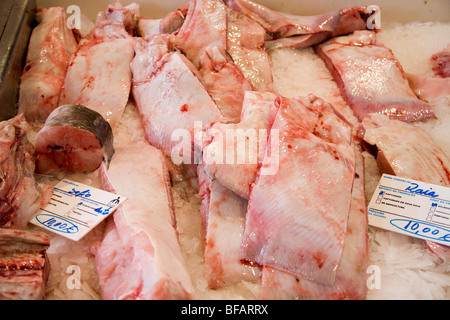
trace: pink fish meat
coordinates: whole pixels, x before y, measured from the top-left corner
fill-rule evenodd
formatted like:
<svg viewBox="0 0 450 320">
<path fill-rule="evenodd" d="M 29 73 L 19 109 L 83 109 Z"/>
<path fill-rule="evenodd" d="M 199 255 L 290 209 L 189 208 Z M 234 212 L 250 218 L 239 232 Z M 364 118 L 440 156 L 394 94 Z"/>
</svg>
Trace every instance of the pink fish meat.
<svg viewBox="0 0 450 320">
<path fill-rule="evenodd" d="M 316 47 L 317 52 L 330 70 L 338 84 L 344 97 L 361 122 L 367 116 L 374 113 L 385 114 L 392 118 L 407 121 L 414 121 L 435 118 L 434 110 L 427 103 L 420 100 L 415 96 L 409 85 L 405 74 L 401 66 L 394 56 L 391 50 L 375 41 L 375 31 L 356 31 L 352 34 L 331 39 L 321 44 Z"/>
<path fill-rule="evenodd" d="M 242 248 L 246 258 L 261 265 L 268 266 L 324 284 L 334 284 L 337 267 L 341 258 L 347 225 L 355 167 L 355 158 L 354 151 L 350 144 L 351 127 L 336 116 L 330 105 L 318 98 L 310 96 L 302 98 L 279 98 L 279 108 L 272 125 L 270 134 L 277 130 L 280 136 L 279 149 L 279 168 L 275 175 L 258 175 L 250 193 L 249 202 Z M 267 152 L 271 151 L 272 146 L 268 143 Z"/>
<path fill-rule="evenodd" d="M 206 89 L 216 103 L 224 117 L 232 121 L 237 122 L 240 116 L 243 98 L 245 91 L 253 90 L 253 86 L 250 80 L 245 77 L 240 69 L 232 60 L 227 52 L 227 9 L 224 3 L 219 0 L 192 0 L 188 9 L 186 18 L 184 23 L 175 36 L 170 38 L 172 45 L 182 51 L 186 56 L 200 72 Z"/>
<path fill-rule="evenodd" d="M 303 300 L 307 299 L 322 300 L 358 300 L 365 299 L 367 292 L 367 276 L 366 271 L 369 264 L 369 253 L 367 209 L 365 197 L 364 174 L 364 159 L 360 150 L 355 149 L 355 154 L 356 164 L 355 177 L 352 190 L 352 197 L 347 226 L 347 230 L 341 259 L 337 268 L 335 282 L 331 285 L 324 285 L 313 281 L 307 280 L 273 268 L 265 267 L 262 273 L 262 283 L 261 290 L 263 299 L 274 299 L 278 300 L 297 299 Z"/>
<path fill-rule="evenodd" d="M 0 300 L 42 300 L 45 296 L 45 288 L 50 272 L 50 265 L 48 260 L 46 251 L 50 245 L 50 240 L 48 235 L 44 233 L 12 229 L 4 229 L 0 228 Z"/>
<path fill-rule="evenodd" d="M 443 50 L 436 53 L 432 55 L 430 59 L 432 66 L 433 71 L 435 71 L 435 74 L 443 78 L 447 78 L 450 77 L 450 42 Z"/>
<path fill-rule="evenodd" d="M 50 200 L 52 192 L 52 188 L 45 184 L 36 182 L 34 177 L 35 165 L 34 147 L 28 139 L 27 134 L 29 130 L 29 126 L 25 119 L 23 113 L 7 121 L 0 122 L 0 227 L 5 228 L 25 229 L 33 214 L 40 208 L 45 206 Z"/>
<path fill-rule="evenodd" d="M 247 209 L 247 200 L 240 197 L 216 181 L 211 181 L 203 169 L 203 165 L 199 165 L 198 170 L 199 186 L 201 187 L 200 194 L 202 198 L 201 212 L 202 212 L 205 242 L 204 247 L 204 263 L 206 271 L 206 276 L 209 288 L 218 288 L 238 283 L 243 280 L 254 281 L 260 279 L 260 267 L 249 265 L 242 261 L 240 253 L 240 247 L 244 230 L 245 220 Z"/>
<path fill-rule="evenodd" d="M 37 15 L 38 25 L 34 28 L 29 42 L 26 63 L 21 79 L 19 92 L 18 113 L 23 113 L 28 121 L 39 122 L 44 122 L 47 117 L 58 105 L 59 97 L 66 73 L 69 60 L 77 47 L 77 43 L 72 32 L 67 26 L 67 18 L 64 7 L 52 7 L 50 8 L 42 8 L 38 10 Z"/>
<path fill-rule="evenodd" d="M 376 147 L 377 151 L 376 156 L 377 163 L 381 172 L 428 183 L 450 187 L 450 159 L 441 149 L 429 134 L 422 128 L 401 121 L 389 119 L 385 116 L 381 115 L 374 115 L 362 121 L 361 128 L 361 135 L 366 143 Z M 426 242 L 430 250 L 446 260 L 450 259 L 450 247 L 427 241 Z"/>
<path fill-rule="evenodd" d="M 164 156 L 161 151 L 144 141 L 139 141 L 131 145 L 115 145 L 116 153 L 109 167 L 102 165 L 100 172 L 104 189 L 128 198 L 114 213 L 113 220 L 109 221 L 102 243 L 96 250 L 96 262 L 102 293 L 102 298 L 107 300 L 118 299 L 129 300 L 172 299 L 193 299 L 193 290 L 189 274 L 186 267 L 179 244 L 170 182 Z"/>
<path fill-rule="evenodd" d="M 176 139 L 172 140 L 172 136 L 178 129 L 182 135 L 192 129 L 197 120 L 201 126 L 206 126 L 223 118 L 221 113 L 201 82 L 199 72 L 184 55 L 177 51 L 169 51 L 165 37 L 158 35 L 136 41 L 135 49 L 136 54 L 131 64 L 133 79 L 132 93 L 148 141 L 163 151 L 167 156 L 171 156 L 172 148 L 180 142 Z"/>
<path fill-rule="evenodd" d="M 113 129 L 120 120 L 129 98 L 131 83 L 130 63 L 134 54 L 133 45 L 135 40 L 127 32 L 123 24 L 113 20 L 105 20 L 99 19 L 96 23 L 96 27 L 80 42 L 77 50 L 72 57 L 64 83 L 60 98 L 59 105 L 72 104 L 85 106 L 101 114 L 110 124 Z"/>
<path fill-rule="evenodd" d="M 113 135 L 112 130 L 108 122 L 97 112 L 91 109 L 77 105 L 62 105 L 54 110 L 48 117 L 42 129 L 38 132 L 35 143 L 36 171 L 43 174 L 46 174 L 53 171 L 66 172 L 83 172 L 97 170 L 104 159 L 108 164 L 114 154 L 113 141 Z"/>
<path fill-rule="evenodd" d="M 205 133 L 203 152 L 203 158 L 204 170 L 211 179 L 217 181 L 224 186 L 243 198 L 248 199 L 251 186 L 255 179 L 258 170 L 265 155 L 268 131 L 269 127 L 269 115 L 277 95 L 269 91 L 264 92 L 250 91 L 246 91 L 243 104 L 241 120 L 238 124 L 217 122 L 209 129 Z"/>
<path fill-rule="evenodd" d="M 275 11 L 257 3 L 247 0 L 229 0 L 227 2 L 230 7 L 240 11 L 264 27 L 268 36 L 265 47 L 268 50 L 285 47 L 291 47 L 300 48 L 317 44 L 328 38 L 349 33 L 358 30 L 366 29 L 366 22 L 368 15 L 366 11 L 366 7 L 360 6 L 347 7 L 340 10 L 335 11 L 313 16 L 301 16 L 288 14 Z"/>
<path fill-rule="evenodd" d="M 266 33 L 263 27 L 258 23 L 249 18 L 245 15 L 238 11 L 228 8 L 227 41 L 227 50 L 236 65 L 242 72 L 245 77 L 250 80 L 254 88 L 259 91 L 264 91 L 272 89 L 273 84 L 272 73 L 269 55 L 264 49 L 264 46 Z"/>
</svg>

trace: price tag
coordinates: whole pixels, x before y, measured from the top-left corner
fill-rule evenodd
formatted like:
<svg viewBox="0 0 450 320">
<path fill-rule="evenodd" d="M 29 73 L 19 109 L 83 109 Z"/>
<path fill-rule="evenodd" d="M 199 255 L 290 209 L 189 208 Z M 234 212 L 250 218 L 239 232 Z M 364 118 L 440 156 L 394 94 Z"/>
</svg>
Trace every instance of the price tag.
<svg viewBox="0 0 450 320">
<path fill-rule="evenodd" d="M 29 222 L 33 224 L 65 237 L 73 240 L 78 241 L 110 214 L 114 212 L 116 208 L 127 198 L 76 182 L 64 179 L 54 187 L 52 197 L 49 203 L 45 208 L 41 208 L 37 213 Z"/>
<path fill-rule="evenodd" d="M 368 220 L 370 225 L 419 238 L 436 242 L 445 245 L 450 245 L 450 188 L 440 186 L 390 175 L 383 174 L 368 206 Z"/>
</svg>

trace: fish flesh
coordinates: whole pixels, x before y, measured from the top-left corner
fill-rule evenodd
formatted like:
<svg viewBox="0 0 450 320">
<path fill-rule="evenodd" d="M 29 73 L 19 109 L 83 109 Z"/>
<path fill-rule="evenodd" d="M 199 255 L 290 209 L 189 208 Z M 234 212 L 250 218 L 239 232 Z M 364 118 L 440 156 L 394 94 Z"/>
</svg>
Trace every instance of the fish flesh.
<svg viewBox="0 0 450 320">
<path fill-rule="evenodd" d="M 50 270 L 50 266 L 46 252 L 50 245 L 50 240 L 48 235 L 44 233 L 13 229 L 6 229 L 0 228 L 0 300 L 40 300 L 44 298 L 45 294 L 45 286 L 49 276 Z"/>
<path fill-rule="evenodd" d="M 195 122 L 199 122 L 201 126 L 206 126 L 223 118 L 222 114 L 203 85 L 199 72 L 185 56 L 177 51 L 170 51 L 165 37 L 160 34 L 136 40 L 135 49 L 136 53 L 131 65 L 133 79 L 132 94 L 148 141 L 154 146 L 162 150 L 166 156 L 172 157 L 172 149 L 179 144 L 177 133 L 183 138 L 188 132 L 189 138 L 188 145 L 190 150 L 193 143 L 189 133 L 194 127 Z M 193 163 L 190 156 L 185 163 Z"/>
<path fill-rule="evenodd" d="M 361 125 L 359 134 L 367 144 L 376 148 L 375 154 L 378 166 L 381 172 L 406 178 L 444 186 L 450 186 L 450 160 L 429 134 L 422 128 L 415 125 L 392 119 L 382 115 L 374 115 L 365 118 Z"/>
<path fill-rule="evenodd" d="M 279 169 L 274 175 L 262 175 L 258 173 L 250 192 L 248 209 L 242 247 L 243 254 L 249 260 L 264 266 L 269 266 L 328 286 L 334 283 L 338 264 L 341 258 L 347 226 L 355 168 L 355 155 L 351 142 L 351 127 L 336 115 L 331 106 L 321 99 L 312 95 L 305 97 L 287 98 L 277 97 L 279 107 L 271 127 L 271 134 L 276 130 L 279 135 Z M 266 153 L 271 152 L 272 144 L 267 144 Z"/>
<path fill-rule="evenodd" d="M 316 46 L 316 51 L 323 60 L 333 75 L 344 97 L 360 121 L 371 114 L 378 113 L 387 115 L 391 118 L 410 122 L 435 118 L 434 112 L 430 105 L 418 99 L 410 87 L 404 71 L 390 49 L 376 42 L 374 31 L 363 30 L 365 31 L 356 31 L 351 35 L 334 38 Z"/>
<path fill-rule="evenodd" d="M 204 82 L 205 89 L 210 94 L 221 113 L 227 122 L 238 122 L 242 111 L 242 105 L 245 94 L 245 92 L 254 90 L 252 83 L 245 77 L 235 63 L 230 59 L 228 54 L 223 47 L 207 47 L 204 51 L 200 60 L 200 73 Z"/>
<path fill-rule="evenodd" d="M 112 128 L 109 124 L 98 112 L 80 105 L 62 105 L 54 110 L 49 116 L 46 121 L 43 128 L 37 134 L 35 143 L 36 163 L 36 170 L 38 173 L 45 174 L 55 171 L 64 172 L 85 172 L 97 170 L 104 159 L 109 164 L 114 153 Z"/>
<path fill-rule="evenodd" d="M 180 49 L 183 53 L 193 64 L 198 69 L 200 65 L 200 58 L 206 48 L 211 47 L 227 48 L 227 12 L 225 4 L 219 0 L 190 0 L 188 10 L 183 24 L 176 34 L 171 40 L 176 48 Z"/>
<path fill-rule="evenodd" d="M 131 84 L 131 76 L 130 63 L 134 55 L 134 38 L 127 32 L 123 23 L 114 20 L 102 19 L 97 19 L 95 28 L 84 38 L 80 42 L 76 51 L 71 58 L 60 97 L 59 105 L 72 104 L 85 106 L 100 113 L 113 129 L 119 122 L 129 99 Z"/>
<path fill-rule="evenodd" d="M 115 145 L 116 153 L 108 168 L 105 163 L 101 165 L 100 172 L 103 188 L 108 191 L 116 193 L 127 198 L 125 202 L 118 208 L 109 222 L 102 243 L 96 250 L 96 263 L 103 300 L 120 299 L 144 300 L 161 299 L 192 299 L 194 294 L 192 284 L 183 258 L 176 228 L 176 222 L 170 181 L 163 153 L 144 140 L 140 140 L 130 145 Z"/>
<path fill-rule="evenodd" d="M 314 16 L 301 16 L 278 12 L 261 5 L 248 0 L 227 0 L 228 6 L 241 12 L 260 24 L 266 30 L 268 37 L 265 44 L 265 49 L 270 50 L 278 48 L 289 47 L 301 48 L 317 44 L 328 38 L 350 33 L 356 30 L 362 30 L 367 28 L 366 21 L 368 17 L 366 6 L 359 6 L 347 7 L 340 10 Z"/>
<path fill-rule="evenodd" d="M 40 208 L 46 205 L 50 200 L 52 192 L 51 186 L 36 181 L 34 176 L 35 170 L 35 163 L 34 148 L 32 144 L 28 139 L 27 134 L 30 128 L 23 114 L 21 114 L 11 119 L 0 122 L 0 227 L 4 228 L 25 229 L 33 214 Z"/>
<path fill-rule="evenodd" d="M 450 97 L 450 77 L 443 78 L 439 77 L 433 77 L 425 76 L 414 74 L 407 74 L 408 80 L 411 88 L 416 95 L 421 99 L 425 101 L 430 102 L 443 98 Z"/>
<path fill-rule="evenodd" d="M 245 78 L 250 80 L 256 91 L 266 91 L 272 89 L 273 85 L 272 73 L 270 59 L 268 54 L 264 49 L 266 33 L 262 26 L 245 15 L 228 7 L 227 26 L 227 50 L 236 65 L 241 71 Z"/>
<path fill-rule="evenodd" d="M 132 3 L 124 7 L 120 2 L 115 2 L 107 6 L 106 12 L 101 12 L 97 15 L 97 19 L 103 19 L 112 21 L 116 21 L 120 23 L 124 26 L 126 31 L 132 36 L 134 36 L 138 34 L 137 22 L 140 15 L 140 4 Z"/>
<path fill-rule="evenodd" d="M 198 165 L 198 175 L 200 190 L 199 194 L 202 198 L 201 210 L 202 214 L 202 221 L 204 237 L 204 257 L 205 273 L 208 283 L 208 288 L 218 288 L 238 283 L 244 280 L 253 281 L 260 279 L 260 270 L 259 266 L 248 264 L 242 261 L 240 253 L 240 247 L 243 235 L 248 201 L 242 198 L 216 181 L 211 180 L 204 171 L 203 165 Z"/>
<path fill-rule="evenodd" d="M 204 169 L 207 174 L 212 180 L 217 181 L 225 187 L 231 190 L 244 199 L 248 199 L 251 186 L 254 181 L 265 154 L 269 129 L 269 115 L 273 107 L 277 95 L 270 91 L 261 92 L 253 91 L 246 91 L 243 104 L 241 120 L 238 124 L 217 122 L 204 132 L 203 145 L 202 149 Z"/>
<path fill-rule="evenodd" d="M 67 26 L 67 16 L 64 8 L 60 7 L 52 7 L 50 8 L 39 8 L 36 16 L 38 24 L 33 30 L 29 42 L 26 63 L 21 78 L 19 90 L 18 113 L 23 113 L 27 121 L 34 122 L 43 123 L 47 117 L 58 105 L 59 97 L 66 73 L 69 61 L 73 53 L 76 51 L 77 43 L 72 32 Z"/>
<path fill-rule="evenodd" d="M 148 35 L 161 34 L 171 34 L 176 32 L 180 29 L 184 22 L 186 17 L 190 2 L 187 3 L 178 8 L 176 11 L 172 11 L 163 18 L 159 19 L 142 17 L 142 16 L 138 18 L 138 32 L 141 37 L 144 37 Z"/>
<path fill-rule="evenodd" d="M 241 70 L 234 62 L 229 55 L 227 51 L 227 9 L 224 3 L 219 0 L 192 0 L 188 9 L 186 18 L 184 23 L 175 36 L 170 38 L 172 45 L 183 52 L 184 54 L 200 72 L 205 88 L 211 96 L 225 118 L 232 122 L 237 122 L 240 116 L 243 97 L 246 90 L 253 90 L 253 86 L 250 80 L 246 79 Z"/>
<path fill-rule="evenodd" d="M 329 286 L 310 281 L 270 267 L 264 267 L 262 272 L 261 289 L 262 298 L 272 300 L 312 299 L 317 300 L 360 300 L 365 299 L 367 292 L 367 269 L 369 265 L 369 253 L 367 208 L 365 196 L 364 159 L 361 151 L 359 147 L 355 146 L 355 158 L 356 162 L 355 171 L 355 177 L 352 190 L 352 197 L 349 214 L 346 233 L 342 255 L 337 269 L 335 282 Z"/>
</svg>

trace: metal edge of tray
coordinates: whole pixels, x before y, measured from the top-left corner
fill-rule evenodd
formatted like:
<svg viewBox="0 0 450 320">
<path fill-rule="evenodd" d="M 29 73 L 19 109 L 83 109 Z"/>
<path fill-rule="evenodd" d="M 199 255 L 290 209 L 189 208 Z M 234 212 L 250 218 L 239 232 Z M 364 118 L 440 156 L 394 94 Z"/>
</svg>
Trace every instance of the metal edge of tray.
<svg viewBox="0 0 450 320">
<path fill-rule="evenodd" d="M 19 90 L 20 79 L 26 59 L 28 44 L 32 29 L 35 24 L 36 8 L 36 0 L 2 0 L 0 11 L 0 121 L 6 120 L 16 115 Z"/>
</svg>

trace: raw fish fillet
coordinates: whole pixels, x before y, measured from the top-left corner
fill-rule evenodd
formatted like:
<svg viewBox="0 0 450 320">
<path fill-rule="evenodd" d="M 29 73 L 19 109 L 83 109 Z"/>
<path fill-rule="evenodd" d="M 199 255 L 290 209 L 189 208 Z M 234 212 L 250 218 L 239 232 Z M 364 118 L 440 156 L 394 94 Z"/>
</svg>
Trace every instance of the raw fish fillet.
<svg viewBox="0 0 450 320">
<path fill-rule="evenodd" d="M 252 266 L 241 262 L 240 247 L 243 235 L 248 202 L 216 181 L 211 181 L 205 173 L 203 169 L 203 165 L 198 165 L 199 186 L 201 186 L 200 195 L 202 198 L 202 203 L 201 207 L 205 238 L 204 257 L 204 261 L 206 276 L 209 288 L 218 288 L 234 284 L 243 280 L 254 281 L 260 279 L 260 268 L 257 266 Z"/>
<path fill-rule="evenodd" d="M 103 299 L 109 300 L 122 299 L 144 300 L 157 299 L 193 299 L 193 290 L 189 274 L 186 268 L 178 239 L 170 182 L 164 156 L 161 151 L 144 141 L 139 141 L 131 145 L 115 145 L 116 153 L 108 168 L 103 164 L 100 169 L 102 184 L 104 189 L 128 198 L 117 210 L 108 225 L 102 242 L 96 253 L 96 262 Z"/>
<path fill-rule="evenodd" d="M 277 96 L 276 94 L 268 91 L 264 92 L 247 91 L 243 103 L 241 121 L 236 124 L 216 123 L 209 129 L 205 133 L 203 152 L 203 162 L 205 171 L 212 180 L 217 181 L 224 186 L 243 198 L 248 199 L 251 186 L 255 179 L 258 170 L 265 155 L 268 131 L 269 127 L 269 114 L 271 110 L 271 106 L 274 102 Z"/>
<path fill-rule="evenodd" d="M 184 22 L 184 20 L 188 10 L 190 2 L 187 3 L 178 8 L 176 11 L 171 12 L 161 19 L 148 18 L 144 17 L 140 17 L 138 20 L 138 32 L 142 38 L 148 35 L 159 34 L 170 34 L 174 33 L 180 29 Z"/>
<path fill-rule="evenodd" d="M 62 105 L 54 110 L 47 119 L 44 126 L 38 133 L 36 137 L 35 147 L 36 159 L 36 171 L 43 174 L 46 174 L 53 171 L 66 172 L 83 172 L 97 170 L 104 159 L 108 164 L 114 153 L 112 129 L 109 124 L 98 112 L 82 106 L 76 105 Z"/>
<path fill-rule="evenodd" d="M 137 27 L 137 21 L 140 14 L 140 5 L 135 3 L 131 3 L 130 5 L 124 6 L 120 2 L 116 2 L 109 5 L 105 12 L 100 12 L 97 17 L 97 19 L 102 19 L 111 20 L 119 22 L 124 25 L 126 31 L 131 35 L 137 35 L 138 32 Z"/>
<path fill-rule="evenodd" d="M 106 20 L 98 19 L 95 27 L 88 36 L 81 40 L 77 50 L 72 57 L 64 83 L 60 98 L 60 105 L 69 104 L 82 105 L 98 112 L 109 122 L 113 129 L 119 122 L 129 98 L 131 83 L 130 63 L 134 54 L 134 38 L 127 33 L 123 24 L 113 20 Z"/>
<path fill-rule="evenodd" d="M 46 252 L 50 244 L 49 236 L 44 233 L 34 232 L 22 230 L 4 229 L 0 229 L 0 300 L 40 300 L 44 298 L 45 294 L 45 287 L 50 271 L 50 266 Z"/>
<path fill-rule="evenodd" d="M 337 267 L 341 258 L 347 226 L 355 168 L 355 158 L 354 151 L 350 144 L 351 128 L 335 114 L 331 107 L 322 100 L 313 96 L 301 98 L 279 98 L 279 108 L 270 131 L 278 130 L 280 139 L 279 146 L 279 169 L 275 175 L 258 175 L 250 193 L 242 250 L 246 258 L 259 264 L 271 267 L 327 285 L 334 284 Z M 268 143 L 267 152 L 271 152 L 272 146 Z"/>
<path fill-rule="evenodd" d="M 332 286 L 324 285 L 311 281 L 268 267 L 263 268 L 261 290 L 263 299 L 277 300 L 298 299 L 303 300 L 307 299 L 322 300 L 358 300 L 365 299 L 367 292 L 367 268 L 369 264 L 369 254 L 367 209 L 365 197 L 364 174 L 364 159 L 360 150 L 355 148 L 356 169 L 352 192 L 352 202 L 351 202 L 344 245 L 341 259 L 336 272 L 336 279 Z"/>
<path fill-rule="evenodd" d="M 394 56 L 391 50 L 375 41 L 375 31 L 356 31 L 351 35 L 334 38 L 316 46 L 316 50 L 332 73 L 344 97 L 361 122 L 369 114 L 379 113 L 387 115 L 391 118 L 410 122 L 420 120 L 435 118 L 434 112 L 430 105 L 418 99 L 410 87 L 406 76 L 401 66 Z"/>
<path fill-rule="evenodd" d="M 430 77 L 413 74 L 407 74 L 408 80 L 411 88 L 416 95 L 421 99 L 427 101 L 432 101 L 447 97 L 450 97 L 450 77 L 445 78 L 435 77 Z"/>
<path fill-rule="evenodd" d="M 264 28 L 256 22 L 252 20 L 245 15 L 233 9 L 228 9 L 227 50 L 236 65 L 242 72 L 245 77 L 250 80 L 254 88 L 259 91 L 264 91 L 272 89 L 273 84 L 272 73 L 269 55 L 264 49 L 265 38 L 266 34 Z"/>
<path fill-rule="evenodd" d="M 44 122 L 47 117 L 58 105 L 59 96 L 62 88 L 68 64 L 70 58 L 77 48 L 77 43 L 72 32 L 67 26 L 67 18 L 64 7 L 52 7 L 50 8 L 42 8 L 38 10 L 37 15 L 38 25 L 34 28 L 29 42 L 26 63 L 21 79 L 19 92 L 18 113 L 23 113 L 28 121 L 39 122 Z"/>
<path fill-rule="evenodd" d="M 22 114 L 6 121 L 0 122 L 0 227 L 7 228 L 24 229 L 33 215 L 39 208 L 43 207 L 50 201 L 52 190 L 50 186 L 36 182 L 34 177 L 35 167 L 34 147 L 27 138 L 27 134 L 29 130 L 29 126 Z"/>
<path fill-rule="evenodd" d="M 241 71 L 231 59 L 223 47 L 208 47 L 203 53 L 200 62 L 200 72 L 204 82 L 205 88 L 211 96 L 224 117 L 230 122 L 238 122 L 242 111 L 242 105 L 245 94 L 245 92 L 254 90 L 252 83 L 244 77 Z"/>
<path fill-rule="evenodd" d="M 240 11 L 264 27 L 268 35 L 265 47 L 268 50 L 285 47 L 291 47 L 300 48 L 320 43 L 324 39 L 350 33 L 356 30 L 366 29 L 366 22 L 368 15 L 366 11 L 366 7 L 359 6 L 347 7 L 340 10 L 314 16 L 301 16 L 277 12 L 266 7 L 248 0 L 228 0 L 228 6 Z"/>
<path fill-rule="evenodd" d="M 172 148 L 180 143 L 178 134 L 173 141 L 171 136 L 178 132 L 183 135 L 193 128 L 196 121 L 200 122 L 200 126 L 206 126 L 222 119 L 222 115 L 200 80 L 201 76 L 189 60 L 179 52 L 169 50 L 163 37 L 156 35 L 150 38 L 136 40 L 135 48 L 136 54 L 131 64 L 133 79 L 132 93 L 148 141 L 154 146 L 162 150 L 168 156 L 172 156 Z M 190 158 L 186 162 L 193 163 Z"/>
<path fill-rule="evenodd" d="M 186 56 L 200 72 L 206 89 L 216 103 L 224 117 L 233 122 L 239 121 L 244 93 L 249 90 L 253 90 L 253 86 L 250 80 L 246 79 L 242 72 L 230 57 L 227 51 L 227 9 L 224 3 L 219 0 L 192 0 L 188 9 L 186 18 L 184 23 L 175 36 L 170 38 L 172 45 L 183 52 Z"/>
<path fill-rule="evenodd" d="M 365 119 L 361 124 L 361 134 L 365 142 L 376 147 L 377 151 L 376 155 L 377 163 L 381 172 L 399 176 L 406 178 L 444 186 L 450 186 L 450 160 L 433 139 L 425 130 L 417 126 L 400 121 L 390 119 L 386 116 L 380 115 L 373 115 Z"/>
</svg>

